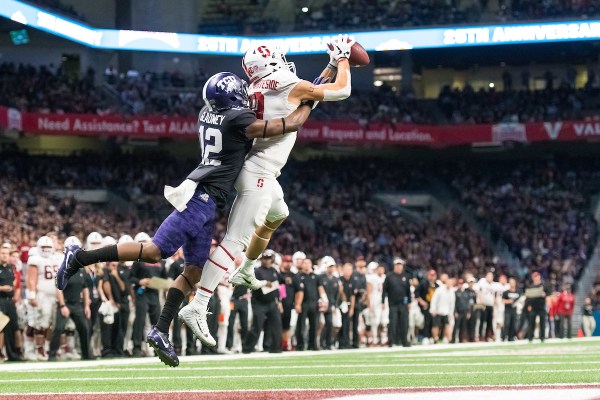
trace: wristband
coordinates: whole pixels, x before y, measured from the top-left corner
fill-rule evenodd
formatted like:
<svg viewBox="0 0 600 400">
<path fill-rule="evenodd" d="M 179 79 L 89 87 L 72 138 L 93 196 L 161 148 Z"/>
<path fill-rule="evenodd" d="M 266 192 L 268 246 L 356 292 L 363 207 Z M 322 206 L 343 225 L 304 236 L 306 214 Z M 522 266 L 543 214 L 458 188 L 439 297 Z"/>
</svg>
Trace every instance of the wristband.
<svg viewBox="0 0 600 400">
<path fill-rule="evenodd" d="M 286 125 L 285 118 L 283 117 L 281 117 L 282 125 L 283 125 L 282 128 L 282 135 L 284 135 L 286 133 L 285 130 Z"/>
<path fill-rule="evenodd" d="M 60 310 L 61 309 L 67 306 L 64 304 L 60 305 L 59 306 Z"/>
<path fill-rule="evenodd" d="M 266 138 L 266 134 L 268 122 L 268 120 L 265 120 L 265 123 L 263 131 L 263 136 L 262 134 L 263 139 Z"/>
<path fill-rule="evenodd" d="M 27 300 L 35 300 L 36 298 L 37 293 L 33 291 L 32 293 L 32 291 L 28 291 L 27 294 Z"/>
<path fill-rule="evenodd" d="M 300 106 L 304 106 L 304 105 L 308 106 L 312 109 L 314 107 L 315 101 L 313 100 L 303 100 L 300 105 Z"/>
<path fill-rule="evenodd" d="M 337 66 L 334 65 L 330 63 L 329 62 L 326 68 L 334 70 L 337 70 L 338 69 Z"/>
</svg>

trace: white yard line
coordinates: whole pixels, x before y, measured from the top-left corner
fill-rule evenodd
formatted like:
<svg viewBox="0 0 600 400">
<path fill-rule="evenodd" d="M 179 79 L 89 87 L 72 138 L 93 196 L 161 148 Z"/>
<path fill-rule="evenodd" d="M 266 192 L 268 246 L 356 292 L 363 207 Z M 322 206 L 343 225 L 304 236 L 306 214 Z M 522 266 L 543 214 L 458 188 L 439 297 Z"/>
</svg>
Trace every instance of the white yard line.
<svg viewBox="0 0 600 400">
<path fill-rule="evenodd" d="M 460 375 L 470 374 L 468 375 L 486 375 L 515 374 L 515 371 L 449 371 L 447 372 L 403 372 L 400 374 L 396 372 L 363 373 L 315 374 L 277 374 L 245 375 L 219 375 L 179 376 L 122 377 L 85 377 L 79 378 L 75 377 L 63 378 L 39 378 L 17 379 L 0 379 L 0 383 L 51 382 L 67 381 L 71 382 L 76 381 L 121 381 L 125 379 L 129 381 L 134 380 L 164 380 L 183 379 L 187 380 L 204 379 L 262 379 L 285 378 L 301 378 L 324 377 L 360 377 L 405 376 Z M 520 374 L 547 373 L 595 372 L 599 371 L 595 368 L 592 369 L 569 369 L 555 370 L 549 369 L 539 370 L 519 371 Z"/>
<path fill-rule="evenodd" d="M 312 388 L 266 389 L 262 390 L 256 389 L 209 390 L 192 390 L 140 391 L 73 392 L 45 392 L 23 393 L 1 393 L 0 396 L 19 396 L 28 395 L 32 396 L 41 395 L 92 395 L 131 394 L 166 393 L 251 393 L 274 392 L 286 392 L 290 391 L 305 392 L 330 392 L 347 391 L 362 392 L 378 390 L 384 391 L 397 389 L 399 392 L 404 391 L 431 391 L 443 389 L 451 393 L 462 390 L 477 389 L 494 389 L 499 387 L 511 390 L 533 390 L 541 388 L 557 390 L 561 388 L 576 388 L 583 387 L 600 389 L 600 383 L 550 383 L 542 385 L 538 384 L 480 385 L 464 385 L 447 387 L 441 386 L 392 387 L 364 388 L 326 388 L 322 389 Z"/>
<path fill-rule="evenodd" d="M 181 367 L 175 368 L 159 367 L 141 368 L 129 367 L 107 368 L 89 368 L 79 369 L 73 372 L 89 372 L 93 373 L 116 372 L 128 371 L 131 372 L 149 372 L 160 371 L 177 373 L 179 371 L 196 371 L 239 370 L 302 369 L 339 368 L 340 364 L 320 364 L 316 363 L 309 365 L 281 365 L 259 366 L 226 366 L 204 367 Z M 523 362 L 516 361 L 512 362 L 478 362 L 468 363 L 464 362 L 454 363 L 368 363 L 352 364 L 356 367 L 365 368 L 411 367 L 441 367 L 474 366 L 524 366 L 547 365 L 600 365 L 600 361 L 535 361 Z M 33 369 L 9 372 L 23 373 L 47 371 L 46 369 Z M 63 370 L 56 370 L 57 374 Z M 0 377 L 0 382 L 4 381 Z"/>
<path fill-rule="evenodd" d="M 543 352 L 545 348 L 526 350 L 519 347 L 527 345 L 528 341 L 519 342 L 487 343 L 443 344 L 432 346 L 420 346 L 406 349 L 397 347 L 389 348 L 365 348 L 349 350 L 290 352 L 276 354 L 264 353 L 206 356 L 180 356 L 180 362 L 213 362 L 218 361 L 279 359 L 290 360 L 294 358 L 305 358 L 310 357 L 312 362 L 320 357 L 330 357 L 340 355 L 363 354 L 376 358 L 412 358 L 421 359 L 431 357 L 481 357 L 485 355 L 494 355 L 489 353 L 501 349 L 510 348 L 521 353 L 513 354 L 501 353 L 500 356 L 516 356 L 530 354 L 544 356 L 554 356 Z M 0 372 L 10 372 L 36 370 L 48 370 L 70 368 L 74 369 L 107 366 L 125 366 L 160 364 L 159 360 L 153 356 L 144 358 L 125 358 L 104 360 L 53 362 L 0 363 Z M 576 343 L 586 343 L 595 344 L 600 343 L 600 338 L 576 338 Z M 580 350 L 579 353 L 568 354 L 569 357 L 578 356 L 593 356 L 600 353 Z M 569 342 L 558 339 L 549 339 L 547 344 L 560 344 L 575 343 L 575 340 Z M 457 351 L 441 353 L 437 351 L 451 349 Z M 473 350 L 461 352 L 465 349 L 477 349 L 478 351 Z M 558 347 L 553 345 L 547 347 L 550 349 Z M 577 345 L 572 349 L 580 349 Z M 558 353 L 557 357 L 565 355 Z"/>
</svg>

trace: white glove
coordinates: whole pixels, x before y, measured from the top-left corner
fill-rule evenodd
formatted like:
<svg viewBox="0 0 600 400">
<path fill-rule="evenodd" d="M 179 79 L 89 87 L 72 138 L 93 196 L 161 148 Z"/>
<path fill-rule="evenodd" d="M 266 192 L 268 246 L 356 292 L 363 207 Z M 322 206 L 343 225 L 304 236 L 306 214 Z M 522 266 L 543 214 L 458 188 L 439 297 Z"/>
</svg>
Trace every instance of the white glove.
<svg viewBox="0 0 600 400">
<path fill-rule="evenodd" d="M 327 52 L 330 56 L 330 60 L 334 60 L 337 67 L 337 62 L 341 59 L 345 58 L 348 59 L 351 53 L 351 48 L 355 41 L 349 39 L 348 35 L 343 35 L 339 34 L 337 38 L 328 43 L 328 48 Z"/>
</svg>

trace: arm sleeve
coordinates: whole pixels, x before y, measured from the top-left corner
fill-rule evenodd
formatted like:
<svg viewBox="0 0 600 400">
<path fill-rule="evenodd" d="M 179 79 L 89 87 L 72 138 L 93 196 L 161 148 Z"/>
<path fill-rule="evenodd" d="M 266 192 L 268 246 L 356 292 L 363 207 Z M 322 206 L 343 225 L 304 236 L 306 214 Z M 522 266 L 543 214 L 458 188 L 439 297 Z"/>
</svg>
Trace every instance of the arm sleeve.
<svg viewBox="0 0 600 400">
<path fill-rule="evenodd" d="M 241 110 L 236 110 L 236 114 L 229 119 L 224 122 L 221 128 L 222 131 L 240 132 L 240 136 L 245 140 L 251 140 L 246 137 L 245 132 L 246 128 L 257 120 L 255 113 L 249 109 L 239 109 Z"/>
</svg>

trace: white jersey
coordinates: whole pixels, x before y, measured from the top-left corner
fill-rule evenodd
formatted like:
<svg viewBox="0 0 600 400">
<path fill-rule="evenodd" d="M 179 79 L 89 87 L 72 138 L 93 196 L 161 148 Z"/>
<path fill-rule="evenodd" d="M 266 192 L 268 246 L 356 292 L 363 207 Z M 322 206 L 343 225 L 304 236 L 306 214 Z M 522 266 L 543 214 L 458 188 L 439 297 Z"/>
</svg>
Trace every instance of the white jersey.
<svg viewBox="0 0 600 400">
<path fill-rule="evenodd" d="M 48 257 L 43 257 L 38 255 L 34 255 L 28 259 L 28 265 L 36 265 L 38 273 L 37 291 L 48 295 L 54 296 L 56 292 L 55 281 L 55 276 L 63 257 L 59 255 L 55 255 Z"/>
<path fill-rule="evenodd" d="M 298 104 L 293 104 L 288 101 L 288 96 L 297 83 L 302 80 L 289 70 L 279 70 L 249 85 L 249 93 L 255 97 L 257 118 L 267 120 L 285 117 L 297 109 Z M 283 135 L 264 139 L 260 138 L 255 140 L 253 147 L 245 159 L 254 163 L 278 177 L 281 170 L 286 163 L 297 138 L 297 133 L 293 132 Z"/>
<path fill-rule="evenodd" d="M 478 288 L 479 286 L 481 304 L 488 306 L 494 306 L 495 301 L 496 282 L 489 283 L 485 278 L 481 278 L 478 283 Z"/>
<path fill-rule="evenodd" d="M 368 274 L 366 278 L 368 283 L 370 283 L 372 287 L 370 302 L 374 305 L 380 305 L 382 301 L 383 284 L 384 284 L 386 276 L 384 275 L 380 276 L 377 274 Z"/>
</svg>

